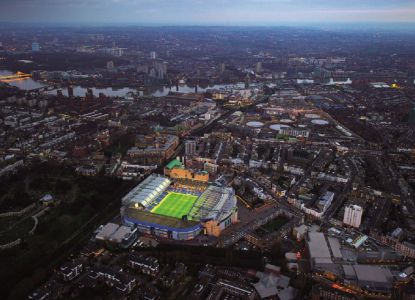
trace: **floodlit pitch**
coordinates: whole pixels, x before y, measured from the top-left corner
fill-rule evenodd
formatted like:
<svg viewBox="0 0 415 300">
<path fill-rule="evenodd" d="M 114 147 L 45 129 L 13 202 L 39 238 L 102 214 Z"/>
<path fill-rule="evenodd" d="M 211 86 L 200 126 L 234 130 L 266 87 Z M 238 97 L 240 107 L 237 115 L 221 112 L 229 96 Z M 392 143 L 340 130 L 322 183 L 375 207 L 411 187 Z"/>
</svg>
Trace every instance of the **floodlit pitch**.
<svg viewBox="0 0 415 300">
<path fill-rule="evenodd" d="M 190 210 L 198 197 L 193 195 L 184 194 L 173 192 L 169 192 L 160 202 L 160 203 L 153 208 L 150 212 L 157 214 L 177 218 L 182 218 L 182 216 L 187 215 Z"/>
</svg>

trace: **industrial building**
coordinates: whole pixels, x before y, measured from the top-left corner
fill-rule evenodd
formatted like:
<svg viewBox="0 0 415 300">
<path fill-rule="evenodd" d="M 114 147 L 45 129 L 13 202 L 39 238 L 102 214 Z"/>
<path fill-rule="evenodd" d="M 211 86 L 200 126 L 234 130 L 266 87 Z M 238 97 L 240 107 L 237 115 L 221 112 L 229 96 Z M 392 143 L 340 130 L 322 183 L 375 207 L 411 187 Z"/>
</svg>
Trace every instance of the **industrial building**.
<svg viewBox="0 0 415 300">
<path fill-rule="evenodd" d="M 330 280 L 335 279 L 336 282 L 340 282 L 358 291 L 365 290 L 372 293 L 378 293 L 389 294 L 393 287 L 393 277 L 391 271 L 386 267 L 381 267 L 377 265 L 367 265 L 358 263 L 356 254 L 352 250 L 344 248 L 337 237 L 329 236 L 321 232 L 309 232 L 307 237 L 306 244 L 309 256 L 311 268 L 316 273 L 320 274 Z"/>
<path fill-rule="evenodd" d="M 115 246 L 123 248 L 126 248 L 133 244 L 137 237 L 137 229 L 128 226 L 120 225 L 112 223 L 108 223 L 105 225 L 101 226 L 96 234 L 95 239 L 100 242 L 103 242 L 110 246 Z"/>
</svg>

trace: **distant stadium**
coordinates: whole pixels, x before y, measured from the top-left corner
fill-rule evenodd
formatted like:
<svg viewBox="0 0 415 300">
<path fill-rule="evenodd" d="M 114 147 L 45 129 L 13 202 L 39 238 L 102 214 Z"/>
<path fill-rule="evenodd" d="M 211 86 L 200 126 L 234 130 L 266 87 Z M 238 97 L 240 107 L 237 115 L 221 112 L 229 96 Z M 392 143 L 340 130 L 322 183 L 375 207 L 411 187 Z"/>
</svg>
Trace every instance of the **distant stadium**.
<svg viewBox="0 0 415 300">
<path fill-rule="evenodd" d="M 221 231 L 237 220 L 236 198 L 233 189 L 229 187 L 223 187 L 215 185 L 189 185 L 177 184 L 167 177 L 158 175 L 151 175 L 129 192 L 122 200 L 121 214 L 125 223 L 131 226 L 136 226 L 139 232 L 172 239 L 181 240 L 187 240 L 192 239 L 202 233 L 215 236 L 219 236 Z"/>
</svg>

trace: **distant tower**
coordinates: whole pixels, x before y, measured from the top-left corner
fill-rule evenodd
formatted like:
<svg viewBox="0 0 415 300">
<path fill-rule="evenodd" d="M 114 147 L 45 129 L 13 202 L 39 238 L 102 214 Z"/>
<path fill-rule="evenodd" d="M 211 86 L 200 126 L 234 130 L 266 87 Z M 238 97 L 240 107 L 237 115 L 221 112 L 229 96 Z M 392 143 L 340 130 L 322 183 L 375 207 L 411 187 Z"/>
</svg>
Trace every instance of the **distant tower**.
<svg viewBox="0 0 415 300">
<path fill-rule="evenodd" d="M 187 140 L 185 143 L 185 154 L 187 157 L 191 157 L 195 155 L 196 153 L 196 141 L 194 140 Z"/>
<path fill-rule="evenodd" d="M 165 78 L 167 74 L 167 63 L 165 62 L 161 62 L 155 61 L 153 64 L 154 68 L 155 76 L 157 79 L 165 79 Z"/>
<path fill-rule="evenodd" d="M 225 72 L 226 68 L 226 67 L 225 63 L 221 63 L 220 66 L 220 71 L 221 73 Z"/>
<path fill-rule="evenodd" d="M 245 78 L 245 88 L 249 88 L 250 84 L 250 77 L 248 72 Z"/>
<path fill-rule="evenodd" d="M 256 66 L 255 67 L 255 72 L 258 73 L 262 73 L 263 69 L 262 68 L 262 62 L 257 62 Z"/>
<path fill-rule="evenodd" d="M 107 71 L 112 71 L 114 70 L 115 66 L 113 61 L 108 61 L 107 64 Z"/>
<path fill-rule="evenodd" d="M 68 86 L 67 91 L 68 89 L 68 97 L 73 97 L 74 95 L 74 91 L 72 86 Z"/>
<path fill-rule="evenodd" d="M 156 59 L 156 55 L 157 56 L 155 51 L 151 51 L 150 54 L 150 59 Z"/>
<path fill-rule="evenodd" d="M 347 225 L 357 228 L 361 227 L 360 226 L 363 212 L 363 208 L 357 205 L 348 205 L 345 209 L 345 211 L 343 221 L 344 224 Z"/>
</svg>

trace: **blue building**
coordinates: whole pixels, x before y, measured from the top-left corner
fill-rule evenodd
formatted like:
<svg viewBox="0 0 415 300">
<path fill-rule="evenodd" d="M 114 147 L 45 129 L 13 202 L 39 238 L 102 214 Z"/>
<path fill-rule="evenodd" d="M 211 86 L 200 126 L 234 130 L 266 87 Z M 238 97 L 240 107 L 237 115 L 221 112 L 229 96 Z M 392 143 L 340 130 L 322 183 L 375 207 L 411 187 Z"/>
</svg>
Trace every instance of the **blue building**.
<svg viewBox="0 0 415 300">
<path fill-rule="evenodd" d="M 31 47 L 33 52 L 39 52 L 41 48 L 38 42 L 33 42 Z"/>
</svg>

